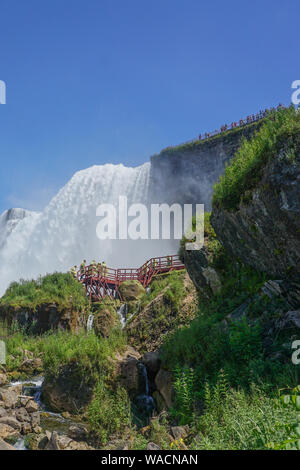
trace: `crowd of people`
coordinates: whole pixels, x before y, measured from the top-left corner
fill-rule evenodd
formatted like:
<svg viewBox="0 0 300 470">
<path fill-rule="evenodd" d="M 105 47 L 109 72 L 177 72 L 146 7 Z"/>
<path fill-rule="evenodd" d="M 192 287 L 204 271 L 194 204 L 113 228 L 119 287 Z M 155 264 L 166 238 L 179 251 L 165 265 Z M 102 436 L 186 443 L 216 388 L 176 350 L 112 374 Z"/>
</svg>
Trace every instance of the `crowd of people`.
<svg viewBox="0 0 300 470">
<path fill-rule="evenodd" d="M 102 263 L 100 262 L 97 263 L 94 259 L 87 267 L 86 260 L 83 260 L 78 271 L 77 265 L 73 266 L 69 271 L 72 276 L 76 279 L 82 279 L 86 274 L 89 276 L 101 277 L 105 277 L 108 273 L 108 269 L 106 264 L 104 260 Z"/>
<path fill-rule="evenodd" d="M 280 104 L 275 108 L 273 107 L 269 109 L 261 110 L 257 113 L 255 114 L 249 115 L 244 119 L 240 119 L 239 121 L 233 122 L 229 125 L 225 124 L 220 129 L 210 133 L 206 132 L 203 134 L 199 134 L 199 140 L 204 140 L 216 135 L 223 133 L 231 129 L 244 126 L 245 125 L 250 124 L 256 121 L 260 120 L 264 118 L 269 114 L 273 112 L 277 111 L 281 109 L 284 109 L 284 105 Z"/>
</svg>

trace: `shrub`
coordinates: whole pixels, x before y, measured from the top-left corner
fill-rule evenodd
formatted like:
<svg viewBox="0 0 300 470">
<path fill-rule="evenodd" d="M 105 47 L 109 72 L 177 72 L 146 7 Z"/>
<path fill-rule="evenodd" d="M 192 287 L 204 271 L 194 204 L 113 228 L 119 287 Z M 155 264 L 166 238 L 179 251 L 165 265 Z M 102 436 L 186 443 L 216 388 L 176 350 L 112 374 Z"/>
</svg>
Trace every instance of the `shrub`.
<svg viewBox="0 0 300 470">
<path fill-rule="evenodd" d="M 262 171 L 265 166 L 271 158 L 278 155 L 283 148 L 285 150 L 286 158 L 289 163 L 293 164 L 295 160 L 295 149 L 299 146 L 300 116 L 293 107 L 275 112 L 268 117 L 263 125 L 251 140 L 244 140 L 240 148 L 225 170 L 224 174 L 220 177 L 220 181 L 214 186 L 213 205 L 222 207 L 228 210 L 235 210 L 246 195 L 250 191 L 254 188 L 261 179 Z"/>
</svg>

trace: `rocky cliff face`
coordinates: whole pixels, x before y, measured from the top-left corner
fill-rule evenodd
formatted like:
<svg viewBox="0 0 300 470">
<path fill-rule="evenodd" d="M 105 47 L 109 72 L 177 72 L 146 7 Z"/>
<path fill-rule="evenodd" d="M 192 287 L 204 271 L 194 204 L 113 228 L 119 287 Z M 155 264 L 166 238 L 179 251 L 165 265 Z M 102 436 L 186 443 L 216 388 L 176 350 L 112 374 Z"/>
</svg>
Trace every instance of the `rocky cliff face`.
<svg viewBox="0 0 300 470">
<path fill-rule="evenodd" d="M 159 203 L 178 203 L 182 204 L 193 203 L 205 203 L 205 210 L 210 210 L 213 186 L 223 172 L 226 164 L 232 159 L 240 144 L 243 137 L 249 138 L 254 132 L 258 128 L 259 124 L 255 124 L 231 131 L 226 134 L 217 136 L 205 141 L 200 141 L 163 150 L 160 154 L 151 157 L 150 193 L 152 201 Z"/>
<path fill-rule="evenodd" d="M 249 197 L 247 203 L 240 203 L 238 210 L 229 212 L 221 207 L 213 207 L 211 222 L 219 239 L 227 251 L 258 270 L 280 278 L 289 277 L 293 279 L 299 279 L 300 273 L 300 155 L 299 147 L 292 159 L 285 152 L 280 152 L 264 169 L 262 178 Z"/>
</svg>

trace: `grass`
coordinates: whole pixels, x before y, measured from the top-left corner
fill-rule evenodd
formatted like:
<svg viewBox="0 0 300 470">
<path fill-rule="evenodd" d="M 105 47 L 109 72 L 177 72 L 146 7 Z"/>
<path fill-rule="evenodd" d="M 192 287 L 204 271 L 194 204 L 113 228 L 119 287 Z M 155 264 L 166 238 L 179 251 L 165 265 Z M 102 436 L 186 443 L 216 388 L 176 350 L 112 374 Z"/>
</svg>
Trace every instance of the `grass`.
<svg viewBox="0 0 300 470">
<path fill-rule="evenodd" d="M 83 286 L 68 273 L 55 273 L 41 277 L 36 280 L 13 282 L 0 300 L 0 307 L 16 307 L 27 308 L 35 311 L 38 305 L 45 303 L 57 303 L 61 309 L 69 307 L 71 303 L 72 306 L 80 311 L 87 308 L 88 302 Z"/>
<path fill-rule="evenodd" d="M 154 157 L 159 157 L 165 154 L 174 154 L 180 152 L 186 151 L 193 150 L 202 146 L 210 145 L 212 143 L 217 142 L 221 139 L 223 141 L 227 139 L 231 139 L 234 135 L 239 134 L 244 134 L 244 132 L 252 128 L 255 129 L 261 125 L 262 121 L 251 123 L 246 125 L 242 127 L 238 127 L 233 129 L 229 129 L 225 132 L 209 137 L 211 138 L 200 140 L 194 140 L 190 142 L 185 143 L 174 146 L 170 146 L 165 148 L 158 154 L 154 155 Z"/>
<path fill-rule="evenodd" d="M 291 407 L 282 407 L 277 397 L 269 398 L 258 386 L 251 386 L 251 393 L 246 393 L 242 390 L 229 390 L 222 398 L 221 402 L 218 402 L 213 399 L 202 416 L 198 417 L 195 421 L 193 430 L 197 437 L 190 446 L 191 449 L 204 450 L 261 450 L 269 448 L 272 442 L 281 442 L 285 440 L 290 436 L 286 426 L 295 419 L 296 415 L 295 410 Z"/>
<path fill-rule="evenodd" d="M 243 143 L 221 177 L 219 182 L 214 186 L 213 203 L 215 207 L 219 206 L 228 210 L 236 210 L 242 200 L 247 201 L 248 195 L 257 185 L 261 181 L 262 171 L 266 164 L 272 159 L 277 156 L 283 151 L 286 159 L 290 164 L 294 164 L 295 160 L 295 150 L 299 149 L 300 119 L 300 114 L 295 111 L 294 107 L 275 112 L 269 116 L 254 137 L 249 140 L 244 139 Z"/>
</svg>

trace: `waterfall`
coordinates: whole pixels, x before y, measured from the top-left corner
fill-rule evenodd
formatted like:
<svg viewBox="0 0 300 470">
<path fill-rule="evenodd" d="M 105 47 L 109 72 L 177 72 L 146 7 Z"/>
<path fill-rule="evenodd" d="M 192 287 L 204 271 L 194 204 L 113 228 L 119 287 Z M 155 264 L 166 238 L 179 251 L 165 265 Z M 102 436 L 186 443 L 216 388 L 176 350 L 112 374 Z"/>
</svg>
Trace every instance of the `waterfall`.
<svg viewBox="0 0 300 470">
<path fill-rule="evenodd" d="M 120 322 L 123 330 L 124 326 L 125 328 L 128 312 L 128 305 L 126 304 L 122 304 L 120 308 L 119 308 L 117 312 L 120 319 Z"/>
<path fill-rule="evenodd" d="M 106 262 L 110 267 L 140 266 L 148 257 L 161 254 L 148 240 L 99 240 L 96 235 L 96 227 L 99 219 L 96 215 L 96 208 L 103 203 L 111 203 L 118 206 L 119 195 L 127 196 L 128 204 L 137 203 L 147 203 L 150 173 L 150 162 L 135 168 L 109 164 L 93 167 L 77 172 L 52 200 L 43 212 L 20 220 L 8 237 L 5 244 L 0 251 L 0 295 L 2 295 L 10 282 L 25 279 L 36 278 L 40 275 L 56 271 L 67 272 L 75 263 L 78 267 L 83 259 L 90 261 L 94 259 Z"/>
<path fill-rule="evenodd" d="M 88 317 L 87 323 L 86 327 L 87 331 L 92 331 L 93 327 L 94 319 L 94 315 L 92 314 L 91 313 Z"/>
<path fill-rule="evenodd" d="M 149 380 L 148 378 L 147 369 L 145 365 L 141 362 L 138 363 L 139 381 L 139 394 L 134 398 L 134 403 L 140 416 L 141 421 L 145 420 L 147 421 L 152 414 L 156 407 L 155 402 L 153 398 L 150 394 Z"/>
</svg>

